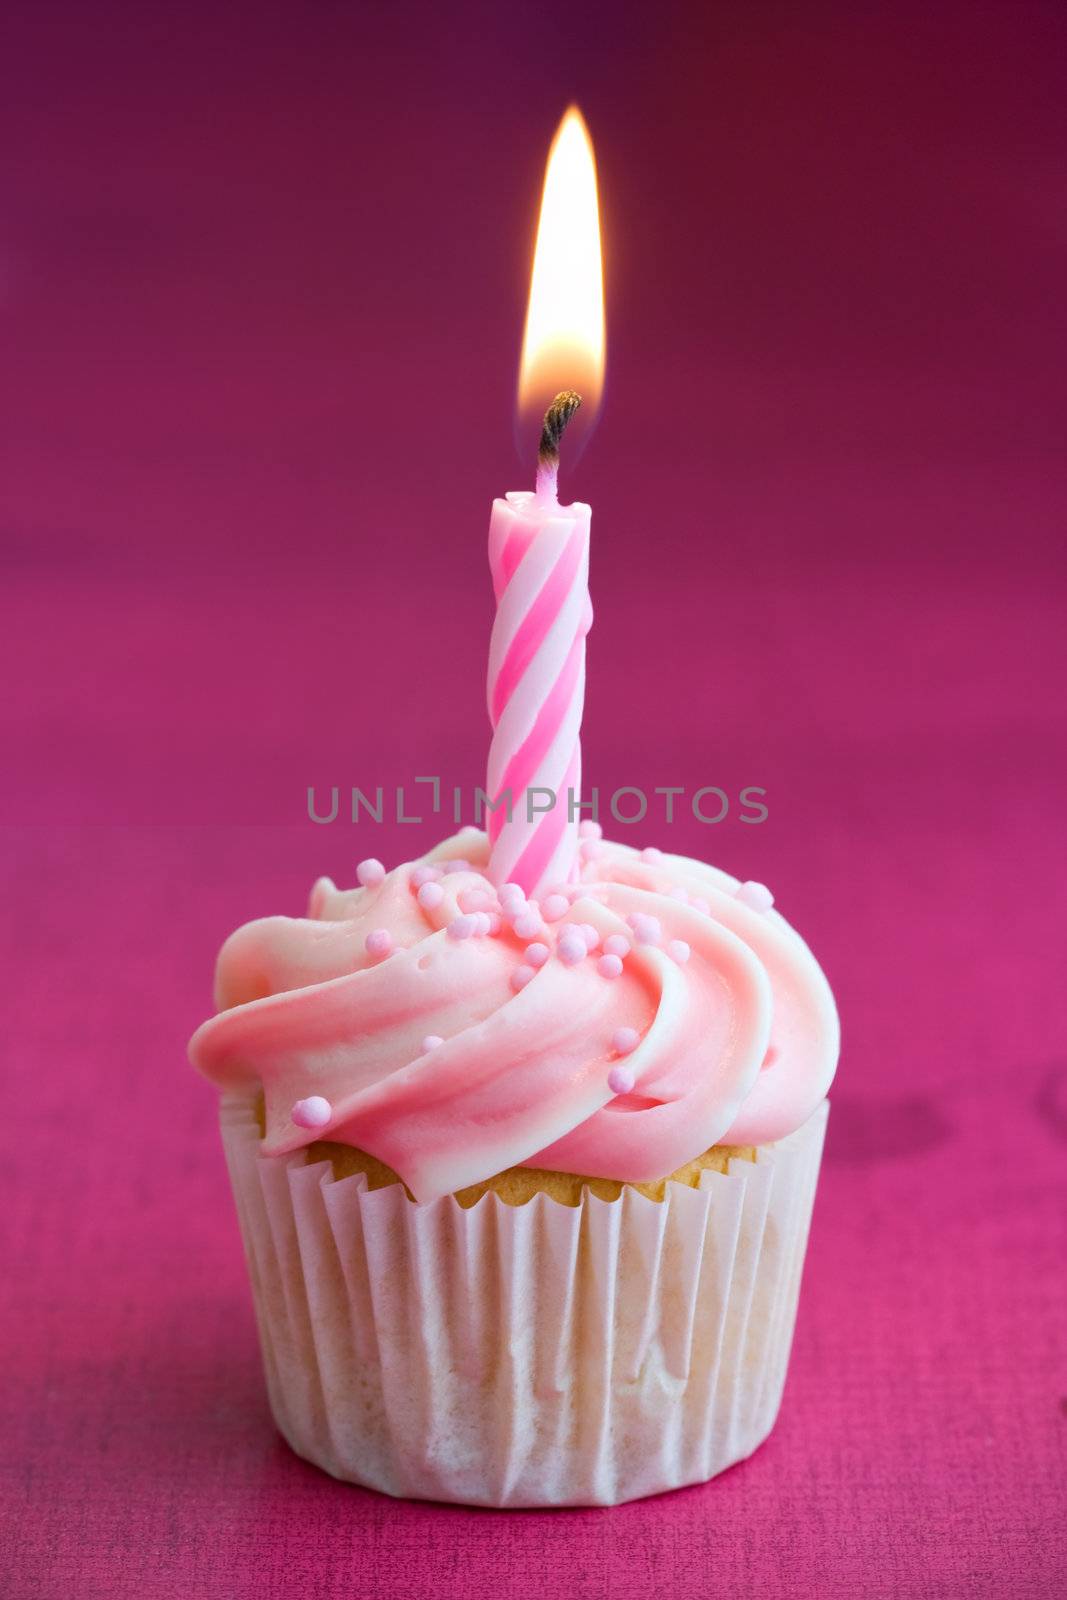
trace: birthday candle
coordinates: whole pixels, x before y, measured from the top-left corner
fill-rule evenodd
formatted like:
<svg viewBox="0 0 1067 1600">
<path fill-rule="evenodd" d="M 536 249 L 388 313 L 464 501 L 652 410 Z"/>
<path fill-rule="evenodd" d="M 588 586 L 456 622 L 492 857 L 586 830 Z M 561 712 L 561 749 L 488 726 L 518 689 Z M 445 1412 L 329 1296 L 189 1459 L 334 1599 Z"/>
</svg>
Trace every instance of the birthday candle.
<svg viewBox="0 0 1067 1600">
<path fill-rule="evenodd" d="M 573 107 L 562 120 L 549 156 L 534 261 L 520 375 L 520 408 L 552 396 L 541 427 L 535 491 L 513 492 L 493 502 L 489 534 L 489 559 L 497 608 L 490 644 L 487 691 L 492 735 L 487 776 L 490 877 L 498 884 L 515 882 L 531 896 L 576 878 L 581 771 L 580 734 L 585 682 L 585 639 L 593 619 L 588 587 L 590 508 L 584 504 L 559 505 L 557 482 L 561 436 L 584 401 L 583 419 L 595 408 L 604 372 L 604 319 L 596 177 L 591 141 L 580 115 Z M 563 383 L 581 383 L 582 395 Z"/>
<path fill-rule="evenodd" d="M 575 876 L 581 767 L 579 735 L 585 687 L 585 638 L 593 618 L 588 586 L 590 507 L 580 503 L 561 507 L 555 494 L 560 434 L 581 400 L 571 391 L 558 395 L 545 417 L 536 492 L 513 492 L 494 502 L 489 530 L 489 559 L 497 605 L 489 655 L 488 708 L 493 730 L 486 788 L 492 802 L 506 796 L 512 819 L 502 803 L 489 812 L 490 874 L 495 883 L 517 882 L 529 896 Z"/>
</svg>

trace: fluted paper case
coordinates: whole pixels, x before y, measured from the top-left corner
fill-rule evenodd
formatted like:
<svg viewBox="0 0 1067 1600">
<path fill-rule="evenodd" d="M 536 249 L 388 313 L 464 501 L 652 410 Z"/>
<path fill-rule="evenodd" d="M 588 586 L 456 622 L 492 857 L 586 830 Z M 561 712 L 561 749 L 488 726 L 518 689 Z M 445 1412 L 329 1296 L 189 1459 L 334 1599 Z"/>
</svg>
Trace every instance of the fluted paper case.
<svg viewBox="0 0 1067 1600">
<path fill-rule="evenodd" d="M 489 1193 L 468 1210 L 451 1198 L 415 1205 L 398 1183 L 370 1192 L 362 1174 L 335 1180 L 330 1164 L 298 1156 L 262 1159 L 254 1102 L 227 1096 L 222 1105 L 222 1131 L 251 1276 L 271 1406 L 280 1431 L 296 1452 L 333 1475 L 391 1495 L 499 1507 L 613 1504 L 705 1480 L 752 1453 L 773 1427 L 783 1390 L 828 1108 L 825 1102 L 800 1131 L 721 1172 L 705 1172 L 697 1190 L 669 1182 L 662 1203 L 626 1187 L 616 1201 L 599 1200 L 586 1190 L 575 1208 L 541 1194 L 517 1208 Z"/>
</svg>

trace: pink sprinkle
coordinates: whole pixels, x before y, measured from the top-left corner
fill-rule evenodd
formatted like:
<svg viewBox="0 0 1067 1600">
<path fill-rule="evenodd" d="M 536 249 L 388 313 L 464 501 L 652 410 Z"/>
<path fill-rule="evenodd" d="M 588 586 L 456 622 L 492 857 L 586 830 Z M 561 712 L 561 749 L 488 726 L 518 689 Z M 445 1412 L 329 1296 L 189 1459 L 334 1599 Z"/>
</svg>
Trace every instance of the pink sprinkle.
<svg viewBox="0 0 1067 1600">
<path fill-rule="evenodd" d="M 509 980 L 512 988 L 517 992 L 521 991 L 535 976 L 535 969 L 526 965 L 520 965 L 513 970 Z"/>
<path fill-rule="evenodd" d="M 743 904 L 758 912 L 765 913 L 771 909 L 774 903 L 774 897 L 771 891 L 763 884 L 751 880 L 743 882 L 735 892 L 735 897 Z"/>
<path fill-rule="evenodd" d="M 631 947 L 630 941 L 620 934 L 611 934 L 604 940 L 604 949 L 607 954 L 623 958 L 630 953 Z"/>
<path fill-rule="evenodd" d="M 576 925 L 578 931 L 585 940 L 587 950 L 592 951 L 600 944 L 600 936 L 598 931 L 593 925 L 586 923 Z"/>
<path fill-rule="evenodd" d="M 488 910 L 492 903 L 492 897 L 488 891 L 479 887 L 473 886 L 463 890 L 458 897 L 458 904 L 463 912 L 476 912 Z"/>
<path fill-rule="evenodd" d="M 526 896 L 524 890 L 517 883 L 509 881 L 502 885 L 499 891 L 500 904 L 504 905 L 509 901 L 514 901 L 525 903 Z"/>
<path fill-rule="evenodd" d="M 443 1044 L 443 1037 L 435 1034 L 429 1034 L 422 1039 L 421 1049 L 422 1053 L 428 1053 Z"/>
<path fill-rule="evenodd" d="M 438 882 L 431 880 L 422 884 L 417 893 L 417 902 L 423 909 L 431 911 L 440 906 L 444 899 L 444 890 Z"/>
<path fill-rule="evenodd" d="M 410 880 L 412 888 L 417 890 L 427 883 L 439 879 L 442 875 L 441 870 L 435 866 L 425 864 L 415 868 L 411 875 Z"/>
<path fill-rule="evenodd" d="M 377 928 L 367 935 L 365 942 L 365 947 L 369 954 L 376 957 L 386 957 L 391 953 L 393 945 L 392 935 L 387 928 Z"/>
<path fill-rule="evenodd" d="M 627 1068 L 616 1066 L 611 1069 L 608 1075 L 608 1087 L 616 1094 L 627 1094 L 633 1089 L 635 1081 L 633 1072 Z"/>
<path fill-rule="evenodd" d="M 655 847 L 647 847 L 641 851 L 641 860 L 647 863 L 654 863 L 662 860 L 662 851 Z"/>
<path fill-rule="evenodd" d="M 296 1126 L 306 1129 L 321 1128 L 329 1122 L 332 1116 L 332 1108 L 330 1102 L 322 1096 L 314 1095 L 297 1101 L 293 1106 L 291 1112 L 291 1119 Z"/>
<path fill-rule="evenodd" d="M 542 929 L 542 919 L 538 911 L 531 906 L 519 914 L 514 920 L 512 925 L 515 933 L 520 939 L 533 939 Z"/>
<path fill-rule="evenodd" d="M 633 920 L 634 937 L 637 943 L 646 945 L 658 943 L 661 937 L 661 925 L 659 919 L 654 916 L 645 914 L 638 914 Z"/>
<path fill-rule="evenodd" d="M 550 952 L 549 946 L 541 942 L 536 942 L 528 945 L 524 952 L 524 958 L 527 964 L 536 969 L 544 965 L 549 958 Z"/>
<path fill-rule="evenodd" d="M 453 919 L 447 926 L 447 935 L 454 940 L 464 940 L 470 937 L 477 931 L 477 920 L 475 914 L 463 914 Z"/>
<path fill-rule="evenodd" d="M 636 1047 L 639 1041 L 639 1036 L 637 1030 L 631 1027 L 621 1027 L 613 1033 L 611 1043 L 613 1050 L 620 1055 L 630 1054 Z"/>
<path fill-rule="evenodd" d="M 462 858 L 458 858 L 447 862 L 443 864 L 443 873 L 450 874 L 461 872 L 468 872 L 472 870 L 469 862 Z"/>
<path fill-rule="evenodd" d="M 476 922 L 475 931 L 475 935 L 481 937 L 487 936 L 491 930 L 491 919 L 489 913 L 482 911 L 477 911 L 473 913 Z"/>
<path fill-rule="evenodd" d="M 689 961 L 691 952 L 689 944 L 685 940 L 676 939 L 670 941 L 667 946 L 667 954 L 680 965 L 684 965 Z"/>
<path fill-rule="evenodd" d="M 710 903 L 705 899 L 701 897 L 691 897 L 690 903 L 693 909 L 704 915 L 710 915 Z"/>
<path fill-rule="evenodd" d="M 580 822 L 578 832 L 581 839 L 600 840 L 603 835 L 603 828 L 599 823 L 591 819 L 587 819 Z"/>
<path fill-rule="evenodd" d="M 576 929 L 571 929 L 562 934 L 557 944 L 557 955 L 564 964 L 570 966 L 575 965 L 583 960 L 587 954 L 587 947 L 584 939 Z"/>
<path fill-rule="evenodd" d="M 542 915 L 547 922 L 552 923 L 556 922 L 566 915 L 569 908 L 569 901 L 565 895 L 556 892 L 548 895 L 542 904 L 541 909 Z"/>
<path fill-rule="evenodd" d="M 623 960 L 616 954 L 603 954 L 597 964 L 597 972 L 606 979 L 617 979 L 623 973 Z"/>
<path fill-rule="evenodd" d="M 383 882 L 386 875 L 385 866 L 375 858 L 366 858 L 358 863 L 356 870 L 356 875 L 359 882 L 364 887 L 375 886 Z"/>
</svg>

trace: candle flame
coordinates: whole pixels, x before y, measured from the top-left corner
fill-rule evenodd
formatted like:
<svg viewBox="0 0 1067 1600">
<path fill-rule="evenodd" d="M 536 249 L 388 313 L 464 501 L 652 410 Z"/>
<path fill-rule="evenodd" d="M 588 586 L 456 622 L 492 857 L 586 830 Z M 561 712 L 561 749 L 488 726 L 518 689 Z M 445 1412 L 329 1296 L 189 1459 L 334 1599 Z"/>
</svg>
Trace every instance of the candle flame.
<svg viewBox="0 0 1067 1600">
<path fill-rule="evenodd" d="M 605 332 L 600 230 L 595 159 L 590 135 L 580 111 L 572 105 L 562 119 L 549 152 L 533 264 L 518 385 L 518 405 L 523 435 L 539 426 L 545 410 L 559 390 L 576 390 L 583 399 L 575 433 L 588 433 L 604 386 Z"/>
</svg>

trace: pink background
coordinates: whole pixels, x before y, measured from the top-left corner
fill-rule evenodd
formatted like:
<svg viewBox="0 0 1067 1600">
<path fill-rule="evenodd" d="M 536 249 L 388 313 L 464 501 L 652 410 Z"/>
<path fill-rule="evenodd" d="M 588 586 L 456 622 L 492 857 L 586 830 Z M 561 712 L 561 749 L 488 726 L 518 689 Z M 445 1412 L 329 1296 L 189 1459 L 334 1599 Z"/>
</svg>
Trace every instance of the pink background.
<svg viewBox="0 0 1067 1600">
<path fill-rule="evenodd" d="M 345 6 L 9 6 L 0 223 L 4 587 L 3 682 L 6 1051 L 4 1228 L 15 1250 L 3 1297 L 5 1578 L 11 1596 L 567 1596 L 1040 1596 L 1063 1592 L 1065 1395 L 1064 768 L 1064 13 L 1057 4 L 809 4 Z M 608 253 L 610 382 L 599 434 L 564 488 L 594 504 L 594 596 L 586 748 L 590 783 L 765 785 L 769 822 L 620 830 L 767 881 L 815 947 L 840 998 L 845 1043 L 783 1417 L 759 1455 L 709 1486 L 617 1510 L 503 1515 L 389 1501 L 330 1481 L 292 1456 L 271 1429 L 210 1091 L 184 1066 L 184 1041 L 209 1008 L 211 963 L 223 934 L 250 915 L 301 909 L 313 877 L 425 849 L 438 828 L 313 827 L 304 816 L 307 785 L 396 783 L 430 771 L 467 786 L 480 780 L 486 744 L 482 683 L 491 606 L 484 543 L 489 496 L 529 479 L 512 454 L 511 398 L 540 168 L 556 118 L 576 94 L 598 140 Z"/>
</svg>

